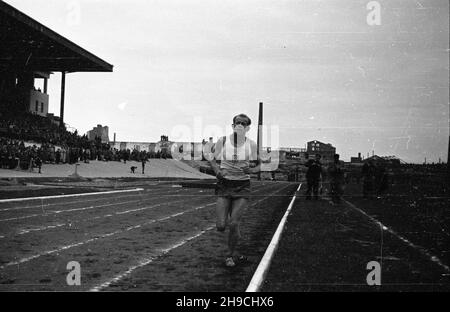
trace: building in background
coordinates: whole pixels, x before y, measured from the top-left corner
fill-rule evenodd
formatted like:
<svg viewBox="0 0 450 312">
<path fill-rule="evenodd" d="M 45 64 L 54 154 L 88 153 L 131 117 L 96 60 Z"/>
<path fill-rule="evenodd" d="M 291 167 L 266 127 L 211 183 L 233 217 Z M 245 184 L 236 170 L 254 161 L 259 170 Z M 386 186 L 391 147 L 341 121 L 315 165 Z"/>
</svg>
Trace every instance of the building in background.
<svg viewBox="0 0 450 312">
<path fill-rule="evenodd" d="M 306 148 L 292 147 L 281 147 L 277 150 L 279 150 L 280 155 L 280 159 L 294 159 L 306 161 L 306 155 L 307 151 Z M 282 158 L 281 156 L 282 154 L 283 156 Z"/>
<path fill-rule="evenodd" d="M 361 154 L 362 153 L 358 153 L 358 157 L 351 157 L 350 159 L 350 163 L 357 164 L 363 163 L 362 162 L 363 160 Z"/>
<path fill-rule="evenodd" d="M 370 157 L 369 157 L 362 161 L 365 163 L 370 161 L 377 165 L 381 165 L 398 166 L 402 164 L 406 164 L 406 162 L 395 156 L 382 156 L 374 155 Z"/>
<path fill-rule="evenodd" d="M 208 140 L 204 139 L 200 142 L 180 142 L 171 141 L 167 135 L 161 135 L 159 142 L 126 142 L 120 141 L 110 142 L 111 147 L 120 150 L 130 150 L 145 151 L 163 158 L 174 158 L 180 160 L 205 160 L 204 152 L 208 153 L 213 152 L 215 143 L 212 136 Z M 279 161 L 283 162 L 287 160 L 306 162 L 308 158 L 314 158 L 316 154 L 321 154 L 323 163 L 328 163 L 333 162 L 336 149 L 331 144 L 327 144 L 317 141 L 312 141 L 307 143 L 307 148 L 297 147 L 282 147 L 274 149 L 267 146 L 262 148 L 269 153 Z M 101 128 L 101 124 L 92 130 Z M 278 154 L 275 157 L 274 153 Z M 93 134 L 95 139 L 95 134 Z"/>
<path fill-rule="evenodd" d="M 334 156 L 336 153 L 336 148 L 332 146 L 332 145 L 328 143 L 327 144 L 316 140 L 308 142 L 307 143 L 307 153 L 309 157 L 310 158 L 314 158 L 317 154 L 321 155 L 321 161 L 325 163 L 330 163 L 334 161 Z"/>
<path fill-rule="evenodd" d="M 149 152 L 150 152 L 150 145 L 153 143 L 143 142 L 133 142 L 117 141 L 113 141 L 109 143 L 111 148 L 113 149 L 122 150 L 127 150 L 127 149 L 131 151 L 136 150 L 140 152 L 142 151 Z"/>
<path fill-rule="evenodd" d="M 98 137 L 100 138 L 102 143 L 109 143 L 109 137 L 108 133 L 109 131 L 108 126 L 103 126 L 99 124 L 91 130 L 87 132 L 88 139 L 91 140 L 95 140 L 97 136 Z"/>
</svg>

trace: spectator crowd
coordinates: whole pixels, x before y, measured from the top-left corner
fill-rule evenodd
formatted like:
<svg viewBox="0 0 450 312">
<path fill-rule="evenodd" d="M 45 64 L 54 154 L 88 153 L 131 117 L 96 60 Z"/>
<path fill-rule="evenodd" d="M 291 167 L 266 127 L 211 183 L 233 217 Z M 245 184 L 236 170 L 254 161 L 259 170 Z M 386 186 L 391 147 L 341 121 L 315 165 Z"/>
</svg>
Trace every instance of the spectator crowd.
<svg viewBox="0 0 450 312">
<path fill-rule="evenodd" d="M 120 150 L 113 148 L 107 143 L 102 143 L 99 137 L 90 141 L 86 135 L 80 136 L 77 131 L 71 132 L 64 128 L 59 127 L 55 122 L 48 118 L 28 113 L 10 114 L 4 112 L 0 112 L 0 167 L 3 169 L 14 169 L 31 170 L 35 167 L 40 168 L 43 163 L 50 164 L 72 164 L 82 161 L 87 163 L 92 160 L 109 161 L 127 161 L 132 160 L 141 162 L 146 161 L 150 158 L 172 158 L 167 153 L 140 151 L 133 149 Z"/>
</svg>

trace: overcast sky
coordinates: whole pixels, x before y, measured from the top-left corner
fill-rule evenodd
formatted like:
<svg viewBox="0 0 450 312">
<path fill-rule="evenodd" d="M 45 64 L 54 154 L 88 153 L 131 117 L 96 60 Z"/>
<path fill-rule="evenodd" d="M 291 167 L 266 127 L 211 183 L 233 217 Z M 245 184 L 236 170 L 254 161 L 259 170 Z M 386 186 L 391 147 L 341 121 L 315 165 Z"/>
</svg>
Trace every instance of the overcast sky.
<svg viewBox="0 0 450 312">
<path fill-rule="evenodd" d="M 202 0 L 159 1 L 137 0 L 6 0 L 10 4 L 106 61 L 114 65 L 114 73 L 71 73 L 66 76 L 65 122 L 83 133 L 98 124 L 109 126 L 111 141 L 116 131 L 118 141 L 157 141 L 162 134 L 169 135 L 169 140 L 200 141 L 203 137 L 218 136 L 229 132 L 232 117 L 241 112 L 249 114 L 255 125 L 249 136 L 255 139 L 259 102 L 264 102 L 264 123 L 279 135 L 280 146 L 304 147 L 307 141 L 317 140 L 334 145 L 345 161 L 358 154 L 395 155 L 408 162 L 447 160 L 449 130 L 449 0 L 378 0 L 381 7 L 381 25 L 368 25 L 367 16 L 371 11 L 366 6 L 369 1 L 357 0 L 227 1 Z M 59 116 L 60 73 L 55 73 L 49 81 L 50 111 Z"/>
</svg>

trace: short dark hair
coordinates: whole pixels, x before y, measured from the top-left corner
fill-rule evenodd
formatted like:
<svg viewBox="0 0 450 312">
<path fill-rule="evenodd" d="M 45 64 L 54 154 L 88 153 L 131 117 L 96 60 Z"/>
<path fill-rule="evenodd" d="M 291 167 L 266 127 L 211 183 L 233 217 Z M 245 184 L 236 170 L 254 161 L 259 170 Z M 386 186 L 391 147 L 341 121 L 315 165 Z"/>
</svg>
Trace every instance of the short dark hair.
<svg viewBox="0 0 450 312">
<path fill-rule="evenodd" d="M 248 127 L 251 123 L 251 119 L 245 114 L 241 113 L 242 114 L 236 115 L 233 119 L 233 123 L 234 125 L 237 118 L 242 118 L 247 119 L 248 123 L 247 122 Z"/>
</svg>

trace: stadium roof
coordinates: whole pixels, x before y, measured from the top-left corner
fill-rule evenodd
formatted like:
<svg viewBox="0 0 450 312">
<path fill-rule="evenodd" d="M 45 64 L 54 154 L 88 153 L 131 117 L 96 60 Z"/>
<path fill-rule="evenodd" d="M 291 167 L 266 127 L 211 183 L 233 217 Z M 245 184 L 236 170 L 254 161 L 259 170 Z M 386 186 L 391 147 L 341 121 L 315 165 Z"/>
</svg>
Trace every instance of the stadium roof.
<svg viewBox="0 0 450 312">
<path fill-rule="evenodd" d="M 112 72 L 113 66 L 45 26 L 6 3 L 0 0 L 0 69 L 4 69 L 12 66 L 16 68 L 22 66 L 32 70 L 38 71 L 75 72 Z"/>
</svg>

